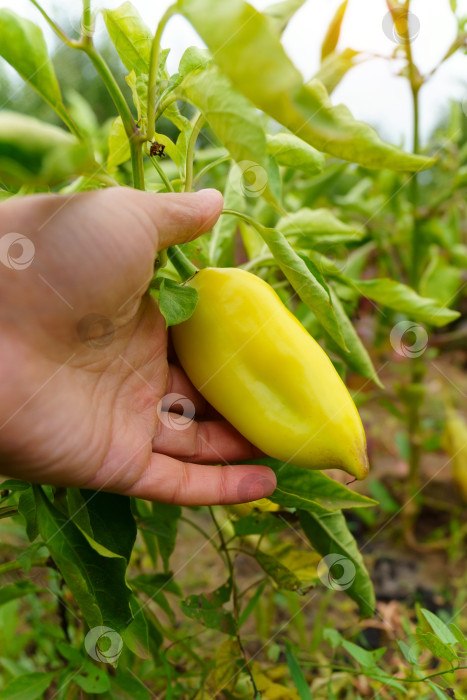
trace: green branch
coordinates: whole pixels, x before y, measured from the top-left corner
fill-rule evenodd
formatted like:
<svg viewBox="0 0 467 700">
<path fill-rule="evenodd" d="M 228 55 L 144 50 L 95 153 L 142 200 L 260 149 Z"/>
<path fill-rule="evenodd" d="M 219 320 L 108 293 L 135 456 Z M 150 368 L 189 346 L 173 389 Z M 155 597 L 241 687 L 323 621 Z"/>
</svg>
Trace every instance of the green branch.
<svg viewBox="0 0 467 700">
<path fill-rule="evenodd" d="M 189 141 L 187 150 L 186 165 L 185 192 L 189 192 L 192 190 L 193 182 L 193 177 L 194 155 L 196 143 L 200 132 L 205 122 L 205 118 L 203 114 L 198 114 L 193 126 Z"/>
<path fill-rule="evenodd" d="M 147 140 L 152 141 L 155 130 L 155 106 L 158 68 L 159 64 L 160 46 L 162 34 L 169 19 L 177 12 L 177 5 L 171 5 L 164 14 L 159 23 L 152 43 L 150 57 L 147 100 L 147 129 L 146 136 Z"/>
</svg>

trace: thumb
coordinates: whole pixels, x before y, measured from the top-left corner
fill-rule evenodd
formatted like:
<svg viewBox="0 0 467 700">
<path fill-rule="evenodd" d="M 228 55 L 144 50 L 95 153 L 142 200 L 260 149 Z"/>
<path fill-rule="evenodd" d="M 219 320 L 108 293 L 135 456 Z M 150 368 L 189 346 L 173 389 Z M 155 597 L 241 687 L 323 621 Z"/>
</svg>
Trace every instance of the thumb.
<svg viewBox="0 0 467 700">
<path fill-rule="evenodd" d="M 214 189 L 206 189 L 195 193 L 164 193 L 156 194 L 132 190 L 125 193 L 132 199 L 134 205 L 147 216 L 152 226 L 148 231 L 152 236 L 156 253 L 172 245 L 183 243 L 193 239 L 209 230 L 219 218 L 223 205 L 223 199 L 221 193 Z"/>
</svg>

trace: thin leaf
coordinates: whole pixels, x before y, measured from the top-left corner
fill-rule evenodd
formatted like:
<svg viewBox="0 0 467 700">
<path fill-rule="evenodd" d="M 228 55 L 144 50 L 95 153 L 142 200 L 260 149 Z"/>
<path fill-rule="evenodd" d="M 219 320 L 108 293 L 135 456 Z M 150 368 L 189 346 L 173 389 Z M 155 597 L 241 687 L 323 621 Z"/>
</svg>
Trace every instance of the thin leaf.
<svg viewBox="0 0 467 700">
<path fill-rule="evenodd" d="M 338 7 L 329 25 L 321 47 L 321 59 L 323 62 L 325 58 L 335 51 L 338 42 L 343 21 L 349 0 L 344 0 Z"/>
<path fill-rule="evenodd" d="M 457 644 L 457 639 L 449 627 L 437 616 L 429 610 L 422 608 L 421 612 L 430 626 L 436 636 L 437 636 L 439 640 L 445 644 Z"/>
<path fill-rule="evenodd" d="M 267 574 L 272 578 L 279 587 L 285 589 L 285 590 L 296 591 L 302 588 L 302 583 L 298 577 L 289 569 L 285 566 L 276 558 L 259 550 L 257 550 L 254 555 L 256 560 Z"/>
<path fill-rule="evenodd" d="M 51 684 L 56 675 L 55 673 L 48 673 L 32 672 L 13 678 L 2 690 L 2 700 L 35 700 L 42 697 Z"/>
<path fill-rule="evenodd" d="M 317 73 L 313 76 L 315 80 L 321 81 L 329 95 L 334 91 L 344 77 L 352 68 L 365 60 L 358 51 L 348 48 L 338 53 L 332 53 L 325 59 Z"/>
<path fill-rule="evenodd" d="M 276 31 L 269 18 L 242 0 L 230 0 L 226 2 L 213 2 L 209 0 L 178 0 L 179 10 L 192 24 L 210 49 L 217 63 L 235 86 L 255 105 L 291 131 L 319 150 L 327 152 L 339 158 L 359 163 L 367 167 L 401 170 L 418 170 L 433 165 L 433 159 L 408 154 L 389 144 L 384 143 L 373 129 L 364 123 L 355 120 L 348 109 L 342 105 L 334 108 L 323 85 L 316 80 L 304 85 L 301 75 L 285 53 Z"/>
<path fill-rule="evenodd" d="M 317 244 L 334 244 L 352 242 L 358 242 L 363 236 L 365 232 L 359 227 L 342 222 L 328 209 L 321 208 L 317 209 L 302 208 L 296 212 L 283 217 L 276 223 L 276 228 L 289 237 L 301 247 L 313 247 Z"/>
<path fill-rule="evenodd" d="M 328 348 L 339 355 L 349 367 L 358 373 L 362 376 L 375 382 L 376 386 L 383 387 L 372 361 L 355 328 L 346 313 L 339 298 L 333 288 L 329 287 L 334 310 L 338 319 L 341 330 L 347 347 L 350 352 L 344 353 L 340 347 L 327 335 L 326 344 Z"/>
<path fill-rule="evenodd" d="M 181 515 L 181 508 L 176 505 L 158 503 L 153 505 L 153 511 L 151 516 L 142 518 L 140 522 L 140 526 L 146 529 L 157 537 L 158 548 L 164 564 L 165 573 L 167 573 L 169 568 L 169 559 L 175 547 L 175 543 L 177 534 L 178 520 Z"/>
<path fill-rule="evenodd" d="M 13 600 L 33 593 L 36 594 L 42 590 L 29 581 L 20 581 L 16 583 L 4 586 L 0 588 L 0 606 Z"/>
<path fill-rule="evenodd" d="M 137 75 L 149 72 L 149 64 L 152 40 L 152 33 L 143 21 L 137 10 L 131 2 L 125 2 L 115 10 L 103 10 L 103 16 L 110 37 L 124 65 L 129 71 L 134 70 Z"/>
<path fill-rule="evenodd" d="M 284 166 L 303 171 L 310 175 L 315 174 L 323 170 L 325 162 L 325 156 L 304 141 L 293 134 L 286 132 L 279 132 L 279 133 L 267 136 L 267 150 L 275 159 L 279 165 Z"/>
<path fill-rule="evenodd" d="M 263 11 L 272 21 L 276 30 L 280 33 L 283 32 L 294 15 L 304 4 L 306 0 L 283 0 L 283 1 L 275 3 L 266 7 Z"/>
<path fill-rule="evenodd" d="M 237 163 L 238 177 L 237 187 L 248 196 L 254 198 L 263 195 L 275 206 L 280 194 L 278 190 L 278 176 L 266 151 L 266 138 L 255 109 L 247 99 L 233 87 L 227 77 L 220 72 L 214 64 L 202 70 L 194 70 L 188 73 L 179 87 L 180 92 L 201 111 L 215 133 Z M 252 184 L 241 182 L 243 176 L 251 175 L 253 180 Z"/>
<path fill-rule="evenodd" d="M 314 506 L 314 512 L 299 510 L 300 522 L 305 533 L 310 542 L 323 557 L 333 554 L 340 555 L 341 561 L 351 570 L 346 573 L 345 591 L 358 605 L 362 615 L 371 617 L 374 613 L 375 605 L 375 596 L 372 583 L 355 540 L 349 530 L 344 515 L 340 512 L 330 513 L 321 508 Z M 335 584 L 330 571 L 326 585 L 330 588 L 340 590 Z M 323 576 L 327 572 L 323 571 Z"/>
<path fill-rule="evenodd" d="M 290 643 L 286 642 L 285 647 L 286 659 L 295 687 L 299 694 L 301 700 L 313 700 L 309 685 L 306 680 L 304 675 L 296 658 L 291 647 Z"/>
<path fill-rule="evenodd" d="M 337 344 L 346 350 L 345 343 L 330 298 L 329 291 L 325 285 L 324 280 L 319 278 L 319 273 L 304 262 L 291 246 L 283 234 L 275 229 L 260 227 L 258 231 L 271 251 L 280 268 L 302 301 L 313 311 L 320 322 Z"/>
<path fill-rule="evenodd" d="M 30 84 L 61 118 L 65 117 L 65 121 L 70 122 L 63 103 L 59 86 L 42 31 L 35 23 L 18 15 L 10 9 L 2 8 L 0 12 L 0 54 L 20 75 L 24 80 Z"/>
<path fill-rule="evenodd" d="M 123 630 L 131 620 L 131 611 L 129 606 L 130 590 L 125 582 L 126 562 L 124 558 L 114 554 L 94 541 L 90 545 L 90 539 L 69 519 L 52 505 L 39 486 L 34 486 L 38 517 L 39 532 L 43 540 L 76 600 L 89 627 L 106 625 L 117 631 Z"/>
<path fill-rule="evenodd" d="M 257 464 L 266 465 L 275 471 L 277 478 L 277 485 L 276 489 L 269 499 L 278 504 L 285 507 L 297 508 L 314 512 L 316 507 L 331 512 L 346 508 L 370 507 L 377 505 L 376 501 L 349 489 L 320 471 L 312 470 L 307 470 L 267 457 L 258 460 L 248 461 L 247 464 Z"/>
<path fill-rule="evenodd" d="M 222 216 L 218 220 L 213 229 L 210 241 L 209 250 L 209 256 L 212 265 L 218 267 L 226 267 L 233 266 L 234 262 L 234 249 L 235 237 L 238 227 L 238 220 L 232 216 Z M 241 189 L 233 183 L 233 177 L 228 177 L 224 193 L 224 207 L 241 212 L 245 211 L 245 198 Z M 234 164 L 233 168 L 238 167 Z"/>
<path fill-rule="evenodd" d="M 240 616 L 238 622 L 238 628 L 240 629 L 249 617 L 258 603 L 265 587 L 267 581 L 264 581 L 256 590 L 254 594 L 245 607 Z"/>
<path fill-rule="evenodd" d="M 35 540 L 38 535 L 37 513 L 34 495 L 32 487 L 24 491 L 21 491 L 18 503 L 18 510 L 25 520 L 26 526 L 26 531 L 28 538 L 31 542 Z"/>
<path fill-rule="evenodd" d="M 359 280 L 353 283 L 354 287 L 363 295 L 377 303 L 405 314 L 412 320 L 436 326 L 442 326 L 455 320 L 460 316 L 459 312 L 448 309 L 435 300 L 422 297 L 409 287 L 394 280 L 384 278 L 371 280 Z"/>
</svg>

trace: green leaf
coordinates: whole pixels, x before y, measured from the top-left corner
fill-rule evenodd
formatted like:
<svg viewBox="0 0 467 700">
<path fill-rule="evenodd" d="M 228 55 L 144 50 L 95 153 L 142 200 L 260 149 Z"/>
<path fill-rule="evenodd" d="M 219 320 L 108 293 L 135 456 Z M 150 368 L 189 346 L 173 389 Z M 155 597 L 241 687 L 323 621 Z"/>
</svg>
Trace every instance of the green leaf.
<svg viewBox="0 0 467 700">
<path fill-rule="evenodd" d="M 249 617 L 258 603 L 262 595 L 264 589 L 266 585 L 266 581 L 258 586 L 252 597 L 247 604 L 239 617 L 238 624 L 238 628 L 240 629 Z"/>
<path fill-rule="evenodd" d="M 429 632 L 424 632 L 419 628 L 417 628 L 416 636 L 417 640 L 421 645 L 429 650 L 435 657 L 446 660 L 452 663 L 457 659 L 457 655 L 450 645 L 444 643 L 435 635 Z"/>
<path fill-rule="evenodd" d="M 103 16 L 110 37 L 122 62 L 129 71 L 134 70 L 137 75 L 149 72 L 149 64 L 152 40 L 152 33 L 143 21 L 137 10 L 131 2 L 125 2 L 115 10 L 103 10 Z"/>
<path fill-rule="evenodd" d="M 121 117 L 117 117 L 112 123 L 108 138 L 108 146 L 107 169 L 110 173 L 113 173 L 119 165 L 129 160 L 131 156 L 129 141 L 125 131 Z"/>
<path fill-rule="evenodd" d="M 190 318 L 194 311 L 199 297 L 198 292 L 192 287 L 179 284 L 172 280 L 165 278 L 162 281 L 159 292 L 158 301 L 159 309 L 166 321 L 166 327 L 178 324 Z"/>
<path fill-rule="evenodd" d="M 435 695 L 438 700 L 446 700 L 453 697 L 452 693 L 449 696 L 444 692 L 433 682 L 428 680 L 426 682 L 428 686 L 433 691 Z M 454 694 L 454 698 L 456 697 Z"/>
<path fill-rule="evenodd" d="M 148 625 L 148 621 L 144 613 L 144 609 L 140 604 L 136 596 L 132 596 L 130 600 L 130 605 L 133 619 L 129 626 L 123 631 L 122 636 L 125 644 L 129 647 L 132 652 L 141 658 L 146 659 L 150 658 L 150 645 Z"/>
<path fill-rule="evenodd" d="M 417 656 L 414 652 L 413 648 L 401 640 L 397 640 L 397 643 L 407 662 L 412 665 L 418 665 L 418 660 Z"/>
<path fill-rule="evenodd" d="M 342 562 L 341 566 L 351 570 L 344 571 L 346 575 L 345 592 L 357 603 L 363 616 L 373 616 L 375 607 L 375 597 L 372 583 L 355 540 L 349 530 L 344 515 L 340 512 L 329 512 L 315 505 L 312 511 L 299 511 L 300 522 L 305 533 L 310 542 L 323 557 L 333 554 L 339 555 Z M 342 590 L 338 586 L 340 576 L 329 571 L 327 577 L 324 565 L 322 575 L 326 585 L 332 589 Z M 329 562 L 332 571 L 333 565 L 330 557 Z M 336 569 L 339 564 L 336 557 Z"/>
<path fill-rule="evenodd" d="M 375 666 L 375 651 L 369 651 L 364 649 L 356 644 L 344 639 L 341 644 L 344 649 L 362 666 L 366 668 L 371 668 Z"/>
<path fill-rule="evenodd" d="M 36 594 L 42 590 L 29 581 L 19 581 L 19 582 L 1 587 L 0 590 L 0 606 L 13 600 L 32 593 Z"/>
<path fill-rule="evenodd" d="M 209 253 L 211 266 L 222 267 L 234 266 L 234 251 L 235 237 L 238 227 L 238 219 L 233 216 L 221 216 L 216 223 L 213 229 L 209 246 Z M 224 192 L 224 207 L 230 209 L 241 212 L 245 212 L 245 198 L 240 187 L 234 185 L 233 177 L 229 176 L 227 180 Z M 233 168 L 238 167 L 234 164 Z M 232 176 L 232 168 L 230 172 Z"/>
<path fill-rule="evenodd" d="M 345 344 L 340 327 L 330 300 L 330 296 L 326 284 L 317 269 L 313 269 L 312 265 L 307 265 L 294 250 L 281 232 L 270 228 L 260 227 L 258 230 L 277 262 L 281 270 L 303 302 L 312 310 L 322 325 L 337 344 L 346 349 Z"/>
<path fill-rule="evenodd" d="M 21 185 L 30 184 L 45 186 L 60 183 L 72 176 L 85 173 L 96 166 L 89 144 L 78 140 L 71 134 L 60 128 L 19 113 L 2 110 L 0 114 L 0 174 L 5 181 Z"/>
<path fill-rule="evenodd" d="M 375 382 L 376 386 L 383 387 L 372 361 L 368 353 L 343 307 L 341 302 L 332 286 L 329 287 L 334 310 L 336 314 L 349 353 L 344 353 L 340 347 L 327 335 L 326 340 L 326 344 L 329 349 L 339 355 L 349 367 L 364 377 Z"/>
<path fill-rule="evenodd" d="M 13 678 L 2 690 L 2 700 L 35 700 L 42 697 L 51 684 L 56 675 L 55 673 L 48 673 L 32 672 Z"/>
<path fill-rule="evenodd" d="M 266 7 L 263 11 L 272 21 L 277 32 L 282 33 L 295 13 L 303 6 L 306 0 L 283 0 L 283 1 L 275 3 Z"/>
<path fill-rule="evenodd" d="M 348 0 L 344 0 L 338 7 L 329 25 L 321 47 L 321 58 L 322 62 L 324 59 L 335 51 L 339 38 L 342 24 L 348 4 Z"/>
<path fill-rule="evenodd" d="M 318 470 L 307 470 L 287 464 L 281 462 L 272 458 L 268 457 L 246 462 L 248 464 L 259 464 L 269 466 L 277 475 L 277 488 L 269 499 L 282 506 L 315 511 L 315 507 L 329 511 L 338 511 L 343 508 L 355 508 L 376 506 L 377 502 L 357 492 L 353 491 Z"/>
<path fill-rule="evenodd" d="M 409 287 L 391 279 L 384 278 L 380 279 L 352 281 L 352 286 L 357 289 L 364 296 L 378 303 L 407 315 L 412 320 L 436 326 L 442 326 L 455 320 L 460 316 L 459 312 L 445 308 L 436 300 L 422 297 Z"/>
<path fill-rule="evenodd" d="M 287 56 L 281 44 L 277 33 L 270 19 L 242 0 L 230 0 L 226 2 L 214 2 L 210 0 L 178 0 L 179 10 L 192 24 L 210 49 L 216 62 L 236 87 L 255 105 L 291 131 L 319 150 L 327 152 L 339 158 L 359 163 L 367 167 L 412 171 L 431 166 L 435 160 L 405 153 L 392 145 L 384 143 L 370 126 L 355 120 L 348 109 L 343 104 L 334 108 L 323 85 L 316 80 L 304 85 L 301 75 Z"/>
<path fill-rule="evenodd" d="M 28 538 L 31 542 L 35 540 L 38 535 L 37 513 L 34 495 L 32 487 L 31 486 L 28 490 L 21 491 L 18 503 L 18 511 L 23 517 L 26 523 L 26 531 Z"/>
<path fill-rule="evenodd" d="M 449 627 L 437 616 L 429 610 L 422 608 L 421 612 L 433 631 L 440 641 L 446 644 L 457 644 L 457 639 Z"/>
<path fill-rule="evenodd" d="M 112 698 L 116 698 L 116 700 L 127 700 L 130 698 L 133 700 L 150 700 L 153 696 L 140 679 L 129 670 L 124 670 L 119 666 L 115 675 L 111 680 L 112 686 Z"/>
<path fill-rule="evenodd" d="M 24 491 L 30 488 L 31 484 L 27 482 L 15 479 L 6 479 L 0 483 L 0 490 Z"/>
<path fill-rule="evenodd" d="M 349 70 L 366 59 L 362 58 L 359 52 L 349 48 L 337 53 L 333 53 L 326 58 L 318 71 L 313 77 L 324 85 L 328 94 L 331 94 L 339 84 Z"/>
<path fill-rule="evenodd" d="M 165 574 L 169 567 L 169 560 L 175 546 L 178 526 L 178 521 L 182 512 L 180 506 L 170 504 L 158 503 L 153 503 L 153 513 L 151 516 L 142 518 L 139 526 L 156 535 L 160 554 L 164 563 Z"/>
<path fill-rule="evenodd" d="M 221 606 L 230 598 L 232 587 L 231 580 L 217 589 L 207 597 L 203 595 L 192 595 L 180 603 L 182 611 L 189 617 L 199 622 L 210 629 L 216 629 L 230 636 L 235 636 L 235 624 L 234 619 L 231 613 L 224 610 Z"/>
<path fill-rule="evenodd" d="M 254 534 L 262 534 L 281 531 L 288 525 L 279 518 L 273 516 L 269 513 L 263 513 L 254 511 L 246 516 L 241 518 L 233 523 L 234 530 L 236 535 L 242 537 Z"/>
<path fill-rule="evenodd" d="M 302 582 L 295 574 L 275 557 L 258 550 L 254 554 L 255 559 L 263 569 L 276 583 L 279 587 L 287 590 L 296 591 L 302 589 Z"/>
<path fill-rule="evenodd" d="M 165 595 L 166 591 L 181 597 L 181 592 L 178 586 L 173 579 L 171 573 L 165 574 L 142 574 L 128 581 L 132 587 L 144 593 L 152 601 L 158 605 L 167 615 L 171 619 L 172 624 L 176 624 L 175 616 Z"/>
<path fill-rule="evenodd" d="M 275 159 L 279 165 L 284 166 L 303 171 L 310 175 L 312 175 L 322 171 L 325 163 L 325 156 L 304 141 L 293 134 L 286 132 L 280 132 L 273 135 L 267 135 L 267 150 Z"/>
<path fill-rule="evenodd" d="M 20 75 L 27 82 L 36 90 L 39 94 L 65 122 L 69 121 L 63 102 L 59 86 L 42 31 L 36 24 L 18 15 L 10 9 L 2 8 L 0 12 L 0 35 L 2 39 L 0 43 L 0 54 Z"/>
<path fill-rule="evenodd" d="M 124 558 L 114 554 L 85 535 L 71 520 L 55 508 L 45 495 L 40 487 L 34 486 L 38 517 L 39 532 L 43 540 L 76 600 L 89 627 L 107 625 L 118 632 L 124 629 L 131 621 L 131 614 L 129 603 L 131 592 L 125 581 L 126 563 Z"/>
<path fill-rule="evenodd" d="M 266 138 L 256 110 L 242 94 L 233 88 L 227 77 L 220 72 L 215 65 L 209 65 L 206 69 L 189 71 L 179 88 L 180 92 L 203 113 L 212 129 L 237 163 L 238 179 L 237 187 L 246 195 L 253 198 L 263 195 L 275 206 L 279 196 L 277 189 L 277 175 L 274 171 L 272 162 L 269 158 L 266 148 Z M 253 179 L 252 183 L 242 184 L 242 175 L 246 179 L 250 174 Z"/>
<path fill-rule="evenodd" d="M 110 679 L 106 672 L 93 664 L 86 664 L 79 674 L 73 675 L 73 680 L 85 693 L 92 694 L 100 694 L 108 692 L 110 689 Z"/>
<path fill-rule="evenodd" d="M 293 651 L 289 642 L 286 642 L 285 647 L 286 659 L 295 687 L 299 694 L 301 700 L 314 700 L 308 684 Z"/>
<path fill-rule="evenodd" d="M 37 541 L 28 546 L 27 548 L 19 553 L 17 557 L 17 560 L 25 571 L 29 573 L 32 567 L 37 554 L 39 550 L 43 548 L 46 549 L 44 543 L 40 541 Z"/>
<path fill-rule="evenodd" d="M 127 496 L 100 491 L 81 489 L 82 502 L 87 511 L 91 529 L 91 536 L 93 540 L 102 545 L 109 551 L 125 559 L 129 563 L 137 533 L 137 527 L 131 511 L 130 498 Z M 73 513 L 69 514 L 73 517 Z"/>
<path fill-rule="evenodd" d="M 210 52 L 205 49 L 200 49 L 199 47 L 191 46 L 193 47 L 188 47 L 182 56 L 179 66 L 179 75 L 183 78 L 191 72 L 191 71 L 203 69 L 207 68 L 212 59 Z"/>
<path fill-rule="evenodd" d="M 334 245 L 341 243 L 356 242 L 360 241 L 365 232 L 361 228 L 342 222 L 328 209 L 315 209 L 303 208 L 280 219 L 275 227 L 300 247 L 316 247 L 317 244 Z"/>
<path fill-rule="evenodd" d="M 86 502 L 80 489 L 76 488 L 68 488 L 66 491 L 66 496 L 69 516 L 78 527 L 89 536 L 93 536 L 91 524 L 88 510 L 86 506 Z"/>
<path fill-rule="evenodd" d="M 435 299 L 444 306 L 455 302 L 455 298 L 462 289 L 463 271 L 462 267 L 457 267 L 447 264 L 440 254 L 435 254 L 422 277 L 419 286 L 419 291 L 422 296 Z"/>
</svg>

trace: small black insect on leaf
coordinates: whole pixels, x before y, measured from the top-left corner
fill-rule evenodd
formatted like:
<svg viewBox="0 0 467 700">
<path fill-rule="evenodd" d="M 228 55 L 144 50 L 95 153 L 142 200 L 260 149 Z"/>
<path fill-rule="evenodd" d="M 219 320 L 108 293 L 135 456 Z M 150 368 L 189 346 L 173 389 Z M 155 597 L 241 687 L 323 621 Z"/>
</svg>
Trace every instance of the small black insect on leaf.
<svg viewBox="0 0 467 700">
<path fill-rule="evenodd" d="M 164 152 L 165 148 L 165 144 L 161 144 L 156 141 L 155 141 L 151 143 L 150 150 L 150 156 L 159 156 L 160 158 L 165 157 L 165 153 Z"/>
</svg>

